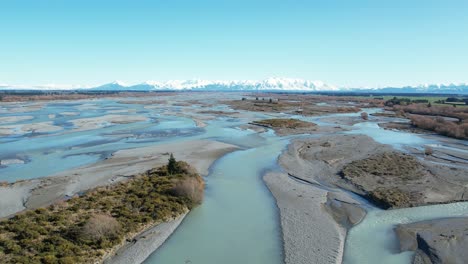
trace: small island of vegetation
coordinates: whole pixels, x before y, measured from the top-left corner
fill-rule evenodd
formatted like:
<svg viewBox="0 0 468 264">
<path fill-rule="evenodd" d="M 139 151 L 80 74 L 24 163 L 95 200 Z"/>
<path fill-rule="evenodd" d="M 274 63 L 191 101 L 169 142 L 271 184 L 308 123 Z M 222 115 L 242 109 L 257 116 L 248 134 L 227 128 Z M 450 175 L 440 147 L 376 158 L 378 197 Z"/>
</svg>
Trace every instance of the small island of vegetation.
<svg viewBox="0 0 468 264">
<path fill-rule="evenodd" d="M 276 119 L 268 119 L 251 122 L 252 126 L 253 125 L 261 126 L 274 129 L 279 135 L 295 134 L 299 134 L 306 133 L 311 131 L 315 131 L 317 125 L 314 123 L 291 118 L 287 119 L 278 118 Z"/>
<path fill-rule="evenodd" d="M 301 128 L 311 127 L 315 126 L 315 124 L 310 122 L 303 121 L 296 119 L 288 118 L 290 119 L 283 119 L 280 118 L 276 119 L 268 119 L 251 122 L 254 124 L 266 126 L 272 128 L 288 128 L 292 129 Z"/>
<path fill-rule="evenodd" d="M 465 106 L 466 98 L 447 98 L 447 101 L 441 100 L 436 100 L 433 98 L 426 99 L 422 98 L 401 98 L 393 97 L 385 102 L 386 110 L 393 111 L 392 117 L 403 117 L 409 119 L 410 123 L 393 122 L 392 124 L 385 124 L 384 127 L 389 128 L 393 128 L 411 131 L 425 132 L 429 131 L 449 137 L 460 139 L 468 139 L 468 107 Z M 442 102 L 455 102 L 452 106 L 440 104 Z"/>
<path fill-rule="evenodd" d="M 171 153 L 168 164 L 133 177 L 127 181 L 108 186 L 95 188 L 80 196 L 59 202 L 48 207 L 24 212 L 0 222 L 0 258 L 2 263 L 96 263 L 111 255 L 126 241 L 130 241 L 137 235 L 148 228 L 163 222 L 168 221 L 184 213 L 202 201 L 204 188 L 204 182 L 201 176 L 185 162 L 175 160 Z"/>
</svg>

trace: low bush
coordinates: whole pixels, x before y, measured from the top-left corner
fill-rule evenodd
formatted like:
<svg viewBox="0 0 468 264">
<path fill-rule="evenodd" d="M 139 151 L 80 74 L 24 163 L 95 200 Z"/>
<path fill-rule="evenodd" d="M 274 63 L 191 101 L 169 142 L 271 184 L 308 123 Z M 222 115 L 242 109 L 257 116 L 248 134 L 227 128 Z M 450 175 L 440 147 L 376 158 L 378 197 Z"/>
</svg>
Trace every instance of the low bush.
<svg viewBox="0 0 468 264">
<path fill-rule="evenodd" d="M 437 133 L 443 135 L 460 139 L 468 139 L 468 123 L 458 123 L 450 121 L 446 121 L 444 118 L 438 117 L 435 118 L 431 117 L 426 117 L 418 115 L 412 115 L 410 118 L 413 125 L 420 128 L 436 132 Z"/>
<path fill-rule="evenodd" d="M 252 122 L 253 124 L 265 126 L 273 128 L 291 128 L 289 129 L 302 128 L 313 127 L 317 125 L 311 122 L 308 122 L 296 119 L 287 119 L 277 118 L 275 119 L 268 119 L 257 121 Z"/>
<path fill-rule="evenodd" d="M 204 191 L 204 184 L 202 180 L 199 179 L 201 178 L 195 177 L 189 177 L 180 180 L 176 184 L 171 190 L 171 191 L 175 196 L 184 197 L 188 198 L 190 201 L 192 206 L 199 204 L 202 202 L 204 194 L 203 189 Z"/>
<path fill-rule="evenodd" d="M 362 112 L 360 115 L 363 120 L 368 120 L 368 114 L 366 112 Z"/>
<path fill-rule="evenodd" d="M 64 200 L 48 207 L 24 212 L 6 220 L 0 221 L 0 263 L 91 263 L 100 262 L 103 255 L 120 244 L 132 234 L 140 233 L 149 225 L 155 224 L 172 219 L 201 202 L 203 195 L 204 184 L 202 178 L 185 162 L 175 161 L 176 171 L 169 175 L 167 165 L 133 177 L 127 181 L 104 187 L 95 188 L 80 196 L 76 196 L 68 200 Z"/>
<path fill-rule="evenodd" d="M 421 115 L 439 116 L 456 118 L 462 121 L 468 118 L 468 107 L 462 107 L 458 108 L 449 106 L 437 106 L 433 105 L 429 107 L 425 104 L 414 104 L 410 105 L 403 106 L 399 105 L 392 106 L 394 111 L 402 111 L 406 113 Z"/>
<path fill-rule="evenodd" d="M 95 241 L 104 239 L 108 239 L 112 240 L 118 238 L 119 234 L 121 231 L 121 226 L 119 222 L 113 217 L 109 215 L 103 214 L 95 214 L 88 219 L 80 231 L 80 237 L 85 240 L 95 240 Z"/>
<path fill-rule="evenodd" d="M 432 155 L 433 153 L 433 149 L 431 147 L 427 146 L 426 146 L 424 150 L 425 155 Z"/>
</svg>

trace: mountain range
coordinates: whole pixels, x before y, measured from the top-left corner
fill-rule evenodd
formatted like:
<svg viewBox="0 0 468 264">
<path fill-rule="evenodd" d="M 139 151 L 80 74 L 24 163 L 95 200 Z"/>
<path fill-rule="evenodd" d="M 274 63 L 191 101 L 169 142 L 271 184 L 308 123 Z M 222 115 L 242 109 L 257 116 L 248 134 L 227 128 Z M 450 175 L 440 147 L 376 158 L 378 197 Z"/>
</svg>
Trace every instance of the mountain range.
<svg viewBox="0 0 468 264">
<path fill-rule="evenodd" d="M 219 81 L 197 80 L 177 80 L 161 82 L 157 81 L 148 81 L 140 84 L 128 85 L 122 82 L 118 81 L 98 86 L 91 87 L 87 86 L 64 86 L 56 85 L 30 86 L 24 86 L 0 85 L 0 90 L 83 90 L 116 91 L 164 91 L 168 90 L 185 91 L 275 91 L 279 92 L 283 91 L 288 92 L 352 92 L 375 93 L 433 93 L 456 94 L 468 94 L 468 84 L 430 85 L 411 86 L 401 87 L 367 88 L 341 88 L 319 81 L 311 81 L 299 79 L 285 78 L 270 78 L 260 81 L 247 80 L 239 81 Z"/>
<path fill-rule="evenodd" d="M 253 91 L 257 90 L 280 91 L 336 91 L 340 89 L 320 81 L 309 81 L 300 79 L 280 78 L 270 78 L 260 81 L 253 81 L 249 80 L 241 81 L 218 81 L 196 80 L 178 80 L 162 82 L 154 81 L 148 81 L 140 84 L 132 85 L 126 85 L 123 83 L 118 81 L 92 88 L 96 90 L 137 90 L 141 91 L 164 90 L 178 90 L 223 91 Z"/>
</svg>

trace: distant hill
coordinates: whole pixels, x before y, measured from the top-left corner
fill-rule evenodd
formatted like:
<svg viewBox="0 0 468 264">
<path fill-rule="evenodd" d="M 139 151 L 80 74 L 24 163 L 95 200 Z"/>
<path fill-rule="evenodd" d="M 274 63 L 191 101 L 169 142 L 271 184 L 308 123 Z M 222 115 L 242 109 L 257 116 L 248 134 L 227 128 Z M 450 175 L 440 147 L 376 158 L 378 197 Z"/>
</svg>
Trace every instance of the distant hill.
<svg viewBox="0 0 468 264">
<path fill-rule="evenodd" d="M 350 89 L 347 91 L 354 91 L 374 93 L 408 93 L 415 94 L 419 93 L 430 94 L 468 94 L 468 84 L 450 84 L 448 85 L 425 85 L 417 86 L 395 87 L 390 87 L 370 89 Z"/>
<path fill-rule="evenodd" d="M 94 87 L 66 86 L 54 85 L 32 86 L 11 86 L 4 84 L 0 85 L 0 90 L 80 90 L 103 91 L 183 91 L 261 91 L 284 92 L 318 92 L 349 93 L 361 93 L 390 94 L 394 93 L 401 94 L 451 94 L 468 95 L 468 84 L 428 85 L 397 87 L 371 88 L 339 88 L 321 81 L 311 81 L 299 79 L 285 78 L 269 78 L 261 81 L 244 80 L 242 81 L 219 81 L 197 80 L 177 80 L 161 82 L 157 81 L 148 81 L 143 83 L 130 85 L 118 81 Z"/>
<path fill-rule="evenodd" d="M 170 90 L 218 91 L 254 91 L 258 90 L 265 91 L 302 91 L 306 92 L 321 91 L 339 91 L 336 87 L 324 83 L 320 81 L 309 81 L 300 79 L 280 78 L 271 78 L 261 81 L 217 81 L 195 80 L 179 80 L 162 82 L 150 81 L 134 85 L 126 85 L 118 81 L 92 88 L 94 90 L 131 90 L 135 91 Z"/>
</svg>

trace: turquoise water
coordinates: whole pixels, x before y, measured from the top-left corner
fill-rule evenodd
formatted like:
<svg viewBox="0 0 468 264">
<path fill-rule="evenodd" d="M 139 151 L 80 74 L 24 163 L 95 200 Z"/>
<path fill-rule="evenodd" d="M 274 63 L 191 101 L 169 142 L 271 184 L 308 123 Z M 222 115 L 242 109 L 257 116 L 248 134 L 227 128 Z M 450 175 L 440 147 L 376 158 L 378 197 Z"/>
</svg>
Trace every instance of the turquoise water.
<svg viewBox="0 0 468 264">
<path fill-rule="evenodd" d="M 206 179 L 207 185 L 204 203 L 193 210 L 167 242 L 147 259 L 146 263 L 200 263 L 204 264 L 225 263 L 283 263 L 281 230 L 278 213 L 274 200 L 260 178 L 266 170 L 275 169 L 277 157 L 289 142 L 287 138 L 276 137 L 272 132 L 262 133 L 239 129 L 238 126 L 254 119 L 269 118 L 269 114 L 247 113 L 241 118 L 221 117 L 208 121 L 206 128 L 197 128 L 191 119 L 172 115 L 177 111 L 213 110 L 230 111 L 227 106 L 219 105 L 202 109 L 197 106 L 164 106 L 148 109 L 142 105 L 122 104 L 112 100 L 85 100 L 78 102 L 48 103 L 43 108 L 31 112 L 11 113 L 12 105 L 2 106 L 0 116 L 32 115 L 34 119 L 22 121 L 17 124 L 50 121 L 62 127 L 62 131 L 32 135 L 16 135 L 0 137 L 0 159 L 19 158 L 27 163 L 0 167 L 0 181 L 10 181 L 47 176 L 54 173 L 93 163 L 106 157 L 117 150 L 171 142 L 199 139 L 211 139 L 238 145 L 242 149 L 228 154 L 215 163 Z M 397 245 L 392 229 L 397 224 L 450 216 L 468 215 L 468 203 L 453 204 L 385 211 L 369 207 L 369 213 L 359 225 L 351 229 L 347 238 L 344 259 L 344 263 L 409 263 L 412 253 L 397 253 Z M 444 144 L 433 140 L 428 140 L 413 134 L 381 129 L 370 117 L 371 121 L 345 127 L 353 130 L 344 133 L 368 135 L 378 142 L 391 145 L 397 148 L 430 144 Z M 148 117 L 148 121 L 116 125 L 85 131 L 74 131 L 70 120 L 86 117 L 95 117 L 113 113 L 108 111 L 133 109 L 140 115 Z M 359 116 L 359 112 L 317 117 L 292 116 L 323 125 L 331 125 L 320 119 L 335 116 Z M 76 116 L 60 115 L 64 112 L 79 112 Z M 56 114 L 56 119 L 49 119 L 48 114 Z M 369 113 L 380 111 L 372 108 Z"/>
<path fill-rule="evenodd" d="M 193 120 L 185 117 L 167 116 L 162 113 L 168 109 L 145 109 L 143 105 L 122 104 L 111 100 L 84 100 L 77 102 L 52 102 L 44 105 L 44 107 L 31 112 L 11 113 L 7 110 L 1 116 L 34 116 L 31 120 L 17 122 L 14 124 L 27 124 L 48 121 L 64 129 L 48 133 L 38 133 L 34 134 L 28 133 L 6 136 L 0 136 L 0 159 L 21 159 L 26 163 L 6 166 L 0 166 L 0 181 L 13 182 L 19 180 L 49 176 L 62 171 L 90 164 L 103 159 L 117 150 L 147 146 L 172 141 L 181 140 L 187 137 L 203 134 L 203 129 L 197 128 Z M 78 131 L 70 121 L 77 119 L 116 114 L 108 111 L 136 109 L 137 115 L 147 117 L 147 121 L 124 124 L 111 124 L 100 128 L 83 131 Z M 11 109 L 18 108 L 18 103 L 5 106 Z M 65 112 L 76 112 L 78 115 L 61 115 Z M 135 113 L 117 113 L 121 115 L 135 115 Z M 51 113 L 55 118 L 48 118 Z"/>
<path fill-rule="evenodd" d="M 348 264 L 377 263 L 382 264 L 411 263 L 412 258 L 414 253 L 410 251 L 399 253 L 399 245 L 393 229 L 397 224 L 402 224 L 447 217 L 451 217 L 468 216 L 468 202 L 463 203 L 456 203 L 441 205 L 435 205 L 412 208 L 399 209 L 386 211 L 377 209 L 369 211 L 364 220 L 358 225 L 352 228 L 348 233 L 345 246 L 344 259 L 343 263 Z"/>
<path fill-rule="evenodd" d="M 282 263 L 282 247 L 278 213 L 273 199 L 260 177 L 265 170 L 275 165 L 277 156 L 286 145 L 287 140 L 278 140 L 274 135 L 266 138 L 263 146 L 231 153 L 216 162 L 207 178 L 207 185 L 205 199 L 202 205 L 194 209 L 165 244 L 148 258 L 144 263 L 199 263 L 208 264 L 223 263 L 227 264 L 250 263 L 266 263 L 271 264 Z"/>
</svg>

